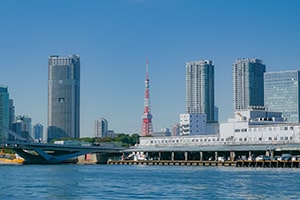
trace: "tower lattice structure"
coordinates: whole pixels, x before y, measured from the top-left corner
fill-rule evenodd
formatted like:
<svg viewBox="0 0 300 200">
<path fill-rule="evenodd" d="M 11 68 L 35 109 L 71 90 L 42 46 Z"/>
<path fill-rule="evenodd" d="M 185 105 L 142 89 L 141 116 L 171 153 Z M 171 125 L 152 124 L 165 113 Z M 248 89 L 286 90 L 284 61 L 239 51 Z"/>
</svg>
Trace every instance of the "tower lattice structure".
<svg viewBox="0 0 300 200">
<path fill-rule="evenodd" d="M 152 135 L 153 131 L 152 120 L 151 108 L 150 103 L 149 84 L 148 67 L 148 59 L 146 62 L 146 72 L 145 89 L 144 106 L 144 113 L 142 117 L 142 128 L 141 135 L 143 136 L 147 136 Z"/>
</svg>

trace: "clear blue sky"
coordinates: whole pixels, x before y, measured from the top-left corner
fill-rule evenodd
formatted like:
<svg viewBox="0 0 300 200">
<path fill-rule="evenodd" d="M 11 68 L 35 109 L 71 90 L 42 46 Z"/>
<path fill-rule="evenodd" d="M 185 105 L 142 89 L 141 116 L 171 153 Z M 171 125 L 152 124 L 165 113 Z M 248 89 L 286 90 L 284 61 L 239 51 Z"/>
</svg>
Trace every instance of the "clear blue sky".
<svg viewBox="0 0 300 200">
<path fill-rule="evenodd" d="M 154 130 L 159 130 L 164 127 L 169 127 L 173 124 L 179 122 L 179 114 L 185 112 L 185 61 L 205 59 L 213 60 L 215 65 L 215 103 L 219 108 L 220 122 L 232 116 L 232 64 L 235 59 L 245 57 L 262 59 L 266 65 L 267 71 L 299 69 L 300 63 L 300 1 L 294 0 L 285 1 L 271 0 L 221 0 L 217 1 L 187 0 L 115 0 L 111 1 L 91 0 L 25 0 L 1 0 L 0 5 L 0 84 L 8 86 L 10 95 L 14 102 L 17 115 L 30 115 L 34 123 L 39 122 L 47 128 L 47 84 L 48 72 L 47 65 L 49 55 L 60 55 L 79 54 L 81 58 L 81 136 L 94 136 L 94 121 L 101 116 L 109 120 L 109 128 L 119 132 L 132 133 L 141 131 L 144 96 L 145 64 L 147 57 L 149 61 L 150 91 Z"/>
</svg>

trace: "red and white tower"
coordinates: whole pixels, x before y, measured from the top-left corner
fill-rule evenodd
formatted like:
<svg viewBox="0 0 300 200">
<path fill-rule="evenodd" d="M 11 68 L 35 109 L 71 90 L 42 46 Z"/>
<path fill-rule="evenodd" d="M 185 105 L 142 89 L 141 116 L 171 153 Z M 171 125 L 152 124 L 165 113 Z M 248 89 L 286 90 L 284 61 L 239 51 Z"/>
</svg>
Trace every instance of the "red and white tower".
<svg viewBox="0 0 300 200">
<path fill-rule="evenodd" d="M 146 62 L 146 72 L 145 89 L 144 106 L 144 113 L 142 117 L 142 127 L 141 136 L 147 136 L 152 135 L 153 131 L 152 120 L 151 110 L 150 103 L 149 86 L 148 68 L 148 59 Z"/>
</svg>

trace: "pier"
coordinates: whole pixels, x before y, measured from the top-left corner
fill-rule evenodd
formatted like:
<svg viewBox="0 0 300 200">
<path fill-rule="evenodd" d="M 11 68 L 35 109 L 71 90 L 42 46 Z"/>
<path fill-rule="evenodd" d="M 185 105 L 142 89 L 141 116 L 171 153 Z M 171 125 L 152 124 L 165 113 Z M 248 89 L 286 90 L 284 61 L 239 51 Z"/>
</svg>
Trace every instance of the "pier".
<svg viewBox="0 0 300 200">
<path fill-rule="evenodd" d="M 213 166 L 236 167 L 252 167 L 275 168 L 300 168 L 300 143 L 287 143 L 285 144 L 276 144 L 234 145 L 217 145 L 195 146 L 190 145 L 180 146 L 140 146 L 127 149 L 123 151 L 123 155 L 119 158 L 112 158 L 107 161 L 107 164 L 112 165 L 164 165 L 187 166 Z M 289 155 L 289 157 L 284 158 L 283 155 Z"/>
<path fill-rule="evenodd" d="M 278 161 L 274 160 L 262 161 L 250 161 L 246 160 L 228 161 L 221 162 L 219 161 L 182 161 L 160 160 L 148 160 L 140 161 L 142 160 L 137 161 L 131 160 L 108 160 L 107 164 L 110 165 L 156 165 L 165 166 L 167 165 L 172 166 L 170 165 L 179 166 L 213 166 L 234 167 L 252 167 L 257 168 L 255 167 L 268 168 L 299 168 L 300 166 L 300 162 L 299 160 L 295 161 Z"/>
</svg>

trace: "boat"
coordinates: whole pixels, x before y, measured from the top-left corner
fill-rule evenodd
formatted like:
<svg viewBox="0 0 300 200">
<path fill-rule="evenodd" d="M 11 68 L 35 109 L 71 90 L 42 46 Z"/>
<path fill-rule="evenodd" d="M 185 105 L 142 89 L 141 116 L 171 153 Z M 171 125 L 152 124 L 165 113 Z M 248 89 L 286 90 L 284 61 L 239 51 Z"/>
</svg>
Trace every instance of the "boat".
<svg viewBox="0 0 300 200">
<path fill-rule="evenodd" d="M 19 165 L 23 164 L 24 160 L 24 159 L 15 154 L 7 153 L 3 153 L 3 150 L 0 154 L 0 165 L 6 164 L 13 165 Z"/>
</svg>

